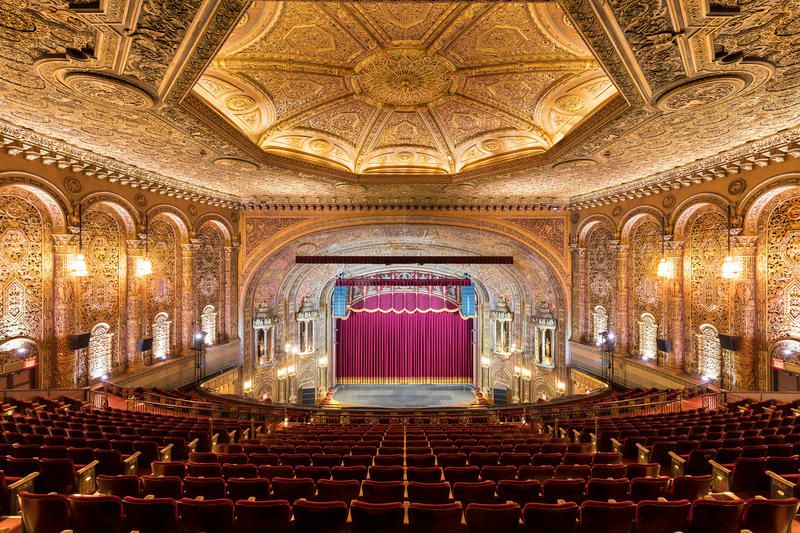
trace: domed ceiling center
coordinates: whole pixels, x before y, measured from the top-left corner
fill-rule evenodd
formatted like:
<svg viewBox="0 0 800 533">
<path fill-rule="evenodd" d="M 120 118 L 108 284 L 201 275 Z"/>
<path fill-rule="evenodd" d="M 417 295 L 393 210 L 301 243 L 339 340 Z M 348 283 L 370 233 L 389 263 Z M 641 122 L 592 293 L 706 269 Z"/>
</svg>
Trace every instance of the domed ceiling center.
<svg viewBox="0 0 800 533">
<path fill-rule="evenodd" d="M 353 84 L 356 90 L 360 89 L 364 94 L 379 103 L 400 107 L 416 107 L 431 103 L 448 94 L 455 81 L 454 73 L 456 69 L 452 63 L 440 55 L 428 54 L 423 50 L 415 49 L 388 49 L 369 55 L 354 68 Z"/>
</svg>

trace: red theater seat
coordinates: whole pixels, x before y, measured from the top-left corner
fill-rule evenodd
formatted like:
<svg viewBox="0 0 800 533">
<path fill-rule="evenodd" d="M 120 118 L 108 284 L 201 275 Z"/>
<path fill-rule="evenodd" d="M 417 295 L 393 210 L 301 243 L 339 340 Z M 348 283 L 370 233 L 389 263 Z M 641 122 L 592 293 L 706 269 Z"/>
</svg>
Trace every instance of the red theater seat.
<svg viewBox="0 0 800 533">
<path fill-rule="evenodd" d="M 436 505 L 434 504 L 410 503 L 408 509 L 409 530 L 413 533 L 435 533 L 456 532 L 460 531 L 462 516 L 462 507 L 459 502 Z"/>
<path fill-rule="evenodd" d="M 142 533 L 178 533 L 178 518 L 176 501 L 170 498 L 141 499 L 130 497 L 125 497 L 122 502 L 125 516 L 125 523 L 126 531 L 138 531 Z"/>
<path fill-rule="evenodd" d="M 71 529 L 71 516 L 68 499 L 64 496 L 55 494 L 34 494 L 23 491 L 19 496 L 22 521 L 26 532 L 45 533 L 60 533 L 65 530 Z"/>
<path fill-rule="evenodd" d="M 290 478 L 274 477 L 271 481 L 273 492 L 273 498 L 278 499 L 287 500 L 292 504 L 299 499 L 312 499 L 316 491 L 314 481 L 309 478 Z"/>
<path fill-rule="evenodd" d="M 227 480 L 227 497 L 235 502 L 242 499 L 254 498 L 259 501 L 268 500 L 270 496 L 270 483 L 268 479 L 264 478 L 232 478 Z"/>
<path fill-rule="evenodd" d="M 509 532 L 514 532 L 518 530 L 520 518 L 520 506 L 515 503 L 484 504 L 480 503 L 471 503 L 466 507 L 465 514 L 467 529 L 467 533 L 483 533 L 488 531 Z"/>
<path fill-rule="evenodd" d="M 411 502 L 431 504 L 440 504 L 451 502 L 450 496 L 451 488 L 449 483 L 445 482 L 424 483 L 420 482 L 409 481 L 407 486 L 408 500 Z"/>
<path fill-rule="evenodd" d="M 342 501 L 349 505 L 351 501 L 358 498 L 361 486 L 360 480 L 335 480 L 321 479 L 317 484 L 317 501 Z"/>
<path fill-rule="evenodd" d="M 689 500 L 664 501 L 650 500 L 644 500 L 637 503 L 636 526 L 636 530 L 640 532 L 653 533 L 673 533 L 677 531 L 686 531 L 688 523 L 691 506 Z"/>
<path fill-rule="evenodd" d="M 302 499 L 295 502 L 293 507 L 295 519 L 296 533 L 344 533 L 348 514 L 348 506 L 343 502 L 313 502 Z"/>
<path fill-rule="evenodd" d="M 291 525 L 292 509 L 287 500 L 255 501 L 240 500 L 235 503 L 235 527 L 236 533 L 261 533 L 265 531 L 272 533 L 291 533 Z"/>
<path fill-rule="evenodd" d="M 578 525 L 579 508 L 577 504 L 573 502 L 561 503 L 545 503 L 533 502 L 525 505 L 522 511 L 522 514 L 526 532 L 531 533 L 576 533 Z"/>
<path fill-rule="evenodd" d="M 69 497 L 69 501 L 74 531 L 82 533 L 123 533 L 123 512 L 121 500 L 115 496 L 107 496 L 103 495 L 97 496 L 74 495 Z"/>
<path fill-rule="evenodd" d="M 636 510 L 635 504 L 630 501 L 615 502 L 587 501 L 581 505 L 580 514 L 580 533 L 633 533 Z"/>
<path fill-rule="evenodd" d="M 234 533 L 234 505 L 229 499 L 217 499 L 197 500 L 183 497 L 178 503 L 182 533 L 204 533 L 208 532 L 221 533 Z"/>
<path fill-rule="evenodd" d="M 370 503 L 355 500 L 352 504 L 350 511 L 352 522 L 352 533 L 402 533 L 405 514 L 405 509 L 402 502 L 386 503 Z"/>
</svg>

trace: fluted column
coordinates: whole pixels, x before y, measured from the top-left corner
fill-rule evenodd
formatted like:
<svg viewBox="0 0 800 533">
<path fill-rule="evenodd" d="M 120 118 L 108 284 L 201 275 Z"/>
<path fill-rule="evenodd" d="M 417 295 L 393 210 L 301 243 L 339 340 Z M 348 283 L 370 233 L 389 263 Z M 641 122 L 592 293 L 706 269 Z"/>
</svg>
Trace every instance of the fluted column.
<svg viewBox="0 0 800 533">
<path fill-rule="evenodd" d="M 614 254 L 614 258 L 616 267 L 616 278 L 613 317 L 613 323 L 608 326 L 616 334 L 617 353 L 623 355 L 628 355 L 628 284 L 627 280 L 628 268 L 628 245 L 623 245 L 613 241 L 610 247 Z"/>
<path fill-rule="evenodd" d="M 65 234 L 53 234 L 54 259 L 53 270 L 54 294 L 53 302 L 55 347 L 54 354 L 45 361 L 45 368 L 42 372 L 43 388 L 57 387 L 68 388 L 74 386 L 75 365 L 74 352 L 69 349 L 69 336 L 78 332 L 79 307 L 78 286 L 77 280 L 70 273 L 70 263 L 73 256 L 78 253 L 79 241 L 76 228 L 70 228 L 73 232 Z"/>
<path fill-rule="evenodd" d="M 197 239 L 190 239 L 189 243 L 181 244 L 181 261 L 180 324 L 181 338 L 180 355 L 188 355 L 192 341 L 193 330 L 200 328 L 195 328 L 197 319 L 197 313 L 195 313 L 195 299 L 193 283 L 194 273 L 194 254 L 199 248 L 201 242 Z"/>
<path fill-rule="evenodd" d="M 732 249 L 732 255 L 741 262 L 741 271 L 738 279 L 734 280 L 731 316 L 731 334 L 740 336 L 741 340 L 740 348 L 734 363 L 736 379 L 735 388 L 741 390 L 753 390 L 757 388 L 764 390 L 770 390 L 770 374 L 768 361 L 758 362 L 758 349 L 756 335 L 756 294 L 757 290 L 756 279 L 757 236 L 734 236 L 731 241 Z"/>
<path fill-rule="evenodd" d="M 587 336 L 587 326 L 586 291 L 587 283 L 586 260 L 586 248 L 578 247 L 572 247 L 573 285 L 573 300 L 572 331 L 572 339 L 576 341 L 584 341 Z"/>
<path fill-rule="evenodd" d="M 665 283 L 665 318 L 664 322 L 665 330 L 662 334 L 672 342 L 672 351 L 667 361 L 667 365 L 674 368 L 682 368 L 684 364 L 684 305 L 683 282 L 683 268 L 684 242 L 666 241 L 665 254 L 673 266 L 673 278 Z"/>
<path fill-rule="evenodd" d="M 146 284 L 145 280 L 136 275 L 138 260 L 144 257 L 144 241 L 140 239 L 127 240 L 127 280 L 126 289 L 127 293 L 125 314 L 127 339 L 121 339 L 125 350 L 125 369 L 134 369 L 143 366 L 142 354 L 137 352 L 137 342 L 139 338 L 144 337 L 143 317 L 144 291 Z"/>
</svg>

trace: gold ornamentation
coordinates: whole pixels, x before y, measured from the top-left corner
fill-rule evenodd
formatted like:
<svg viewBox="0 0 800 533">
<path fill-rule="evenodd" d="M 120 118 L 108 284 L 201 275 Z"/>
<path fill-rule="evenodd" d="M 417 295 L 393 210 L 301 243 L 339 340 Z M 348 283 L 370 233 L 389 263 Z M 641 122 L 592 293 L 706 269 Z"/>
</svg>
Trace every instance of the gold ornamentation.
<svg viewBox="0 0 800 533">
<path fill-rule="evenodd" d="M 214 160 L 214 164 L 220 167 L 244 171 L 250 171 L 255 170 L 259 167 L 254 163 L 247 160 L 229 157 L 221 157 Z"/>
<path fill-rule="evenodd" d="M 740 77 L 720 75 L 699 79 L 688 82 L 673 89 L 658 98 L 656 105 L 666 111 L 682 111 L 704 106 L 717 105 L 733 97 L 744 89 L 748 83 Z"/>
<path fill-rule="evenodd" d="M 88 73 L 70 73 L 64 76 L 64 83 L 79 96 L 95 102 L 133 109 L 145 109 L 153 105 L 153 100 L 147 92 L 129 83 L 119 79 L 103 75 Z"/>
<path fill-rule="evenodd" d="M 450 90 L 454 80 L 451 74 L 456 69 L 447 59 L 438 55 L 426 55 L 423 50 L 413 49 L 388 49 L 369 56 L 360 62 L 354 69 L 353 80 L 366 95 L 383 104 L 406 107 L 415 107 L 430 103 L 446 95 Z"/>
<path fill-rule="evenodd" d="M 245 112 L 254 108 L 256 104 L 255 100 L 251 97 L 246 95 L 234 95 L 229 97 L 225 101 L 225 106 L 230 110 L 237 113 Z"/>
</svg>

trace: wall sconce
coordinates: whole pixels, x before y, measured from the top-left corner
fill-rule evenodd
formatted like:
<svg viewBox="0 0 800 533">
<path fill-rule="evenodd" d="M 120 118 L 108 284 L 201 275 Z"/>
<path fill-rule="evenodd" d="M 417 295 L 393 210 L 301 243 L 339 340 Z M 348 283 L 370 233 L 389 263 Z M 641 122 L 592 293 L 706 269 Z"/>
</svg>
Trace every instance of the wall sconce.
<svg viewBox="0 0 800 533">
<path fill-rule="evenodd" d="M 284 352 L 286 353 L 290 353 L 292 346 L 290 343 L 286 343 L 284 346 Z"/>
<path fill-rule="evenodd" d="M 286 368 L 281 368 L 277 370 L 277 375 L 278 379 L 283 379 L 286 375 Z"/>
<path fill-rule="evenodd" d="M 328 357 L 326 356 L 320 356 L 318 360 L 318 366 L 321 368 L 326 368 L 328 364 Z"/>
<path fill-rule="evenodd" d="M 481 367 L 485 368 L 489 368 L 491 365 L 491 359 L 487 357 L 483 356 L 482 356 L 480 360 Z"/>
<path fill-rule="evenodd" d="M 245 380 L 243 384 L 244 392 L 248 393 L 253 391 L 252 390 L 253 384 L 252 380 Z"/>
<path fill-rule="evenodd" d="M 557 390 L 560 392 L 564 392 L 566 387 L 564 382 L 560 380 L 558 380 L 556 384 Z"/>
<path fill-rule="evenodd" d="M 514 376 L 520 377 L 519 376 L 521 375 L 522 371 L 522 369 L 518 366 L 514 366 L 513 371 Z"/>
<path fill-rule="evenodd" d="M 741 265 L 731 254 L 731 238 L 732 216 L 732 209 L 730 205 L 728 206 L 727 241 L 727 255 L 724 260 L 722 267 L 721 276 L 726 279 L 733 279 L 738 277 L 741 271 Z"/>
<path fill-rule="evenodd" d="M 79 277 L 85 277 L 89 275 L 86 259 L 82 252 L 82 204 L 78 204 L 79 248 L 78 254 L 73 257 L 70 263 L 70 272 L 72 276 Z"/>
<path fill-rule="evenodd" d="M 289 376 L 294 376 L 296 372 L 296 369 L 295 365 L 289 365 L 287 368 L 287 372 Z"/>
<path fill-rule="evenodd" d="M 523 378 L 528 379 L 530 379 L 532 374 L 531 370 L 526 368 L 523 368 L 522 370 L 522 374 Z"/>
<path fill-rule="evenodd" d="M 149 254 L 149 226 L 148 217 L 146 214 L 145 219 L 145 257 L 137 259 L 136 270 L 136 275 L 139 277 L 147 276 L 152 274 L 152 264 L 148 256 Z"/>
</svg>

